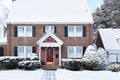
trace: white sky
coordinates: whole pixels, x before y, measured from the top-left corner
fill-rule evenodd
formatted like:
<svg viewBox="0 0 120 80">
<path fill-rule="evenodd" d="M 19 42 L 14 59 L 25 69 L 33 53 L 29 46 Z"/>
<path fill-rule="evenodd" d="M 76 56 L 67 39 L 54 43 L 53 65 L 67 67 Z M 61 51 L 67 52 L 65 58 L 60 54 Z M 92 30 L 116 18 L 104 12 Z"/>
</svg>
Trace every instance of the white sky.
<svg viewBox="0 0 120 80">
<path fill-rule="evenodd" d="M 88 3 L 90 8 L 93 13 L 94 11 L 94 10 L 102 4 L 103 4 L 103 0 L 88 0 Z M 7 5 L 5 6 L 10 6 L 11 5 L 10 1 L 12 0 L 0 0 L 0 7 L 2 7 L 4 3 L 5 4 Z"/>
</svg>

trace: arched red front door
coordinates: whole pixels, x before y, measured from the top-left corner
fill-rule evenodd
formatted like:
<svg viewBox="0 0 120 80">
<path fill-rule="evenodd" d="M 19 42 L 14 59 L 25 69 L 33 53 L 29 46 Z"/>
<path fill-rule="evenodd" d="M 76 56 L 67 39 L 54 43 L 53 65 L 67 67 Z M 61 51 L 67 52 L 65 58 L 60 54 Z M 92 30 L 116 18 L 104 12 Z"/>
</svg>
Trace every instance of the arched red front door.
<svg viewBox="0 0 120 80">
<path fill-rule="evenodd" d="M 46 53 L 46 57 L 47 61 L 46 59 L 47 63 L 53 62 L 53 48 L 52 47 L 48 47 Z"/>
</svg>

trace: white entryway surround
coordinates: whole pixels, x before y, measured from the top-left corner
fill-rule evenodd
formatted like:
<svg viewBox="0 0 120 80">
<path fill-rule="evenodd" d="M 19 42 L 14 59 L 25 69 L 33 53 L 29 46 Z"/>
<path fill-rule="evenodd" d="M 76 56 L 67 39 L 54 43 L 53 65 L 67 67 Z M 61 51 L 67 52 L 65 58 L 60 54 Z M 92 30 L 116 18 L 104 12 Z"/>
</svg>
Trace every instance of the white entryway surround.
<svg viewBox="0 0 120 80">
<path fill-rule="evenodd" d="M 56 35 L 50 32 L 48 33 L 47 33 L 37 41 L 37 45 L 39 46 L 39 61 L 41 61 L 41 47 L 59 47 L 59 65 L 61 65 L 61 46 L 63 45 L 63 41 L 59 39 Z M 48 37 L 52 37 L 56 42 L 44 42 Z"/>
</svg>

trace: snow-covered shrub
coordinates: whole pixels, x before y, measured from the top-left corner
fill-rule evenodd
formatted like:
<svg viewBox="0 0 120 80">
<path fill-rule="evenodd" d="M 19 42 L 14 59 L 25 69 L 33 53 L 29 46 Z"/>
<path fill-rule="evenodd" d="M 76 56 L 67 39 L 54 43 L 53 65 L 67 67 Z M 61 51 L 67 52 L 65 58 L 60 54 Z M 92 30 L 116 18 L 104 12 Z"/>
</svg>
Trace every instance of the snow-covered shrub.
<svg viewBox="0 0 120 80">
<path fill-rule="evenodd" d="M 32 53 L 28 55 L 27 55 L 26 59 L 29 60 L 38 60 L 39 58 L 37 54 L 38 53 Z"/>
<path fill-rule="evenodd" d="M 100 65 L 98 60 L 97 59 L 95 60 L 96 59 L 92 60 L 87 61 L 86 59 L 86 61 L 82 61 L 83 68 L 89 70 L 99 70 L 100 69 Z"/>
<path fill-rule="evenodd" d="M 107 56 L 108 58 L 107 53 L 103 48 L 99 48 L 97 51 L 97 48 L 93 45 L 89 45 L 91 46 L 88 46 L 83 57 L 82 62 L 84 68 L 86 69 L 93 70 L 97 70 L 106 69 L 107 63 Z"/>
<path fill-rule="evenodd" d="M 100 62 L 99 60 L 101 67 L 101 69 L 106 69 L 108 64 L 109 64 L 108 58 L 108 54 L 104 49 L 100 47 L 99 49 L 98 47 L 97 53 L 98 51 L 98 55 L 100 59 Z"/>
<path fill-rule="evenodd" d="M 113 64 L 108 65 L 107 70 L 109 70 L 115 72 L 119 72 L 120 70 L 120 64 L 115 63 Z"/>
<path fill-rule="evenodd" d="M 100 61 L 98 55 L 97 50 L 93 45 L 89 45 L 91 46 L 88 46 L 86 50 L 82 60 L 82 64 L 84 69 L 93 70 L 98 70 L 100 67 Z"/>
<path fill-rule="evenodd" d="M 16 64 L 24 59 L 22 58 L 10 56 L 5 56 L 7 57 L 0 57 L 0 69 L 14 69 L 18 67 L 18 64 Z"/>
<path fill-rule="evenodd" d="M 71 70 L 81 70 L 82 69 L 81 60 L 82 59 L 62 59 L 62 68 L 68 69 Z"/>
<path fill-rule="evenodd" d="M 34 70 L 38 68 L 40 68 L 40 62 L 36 60 L 32 60 L 34 61 L 22 61 L 18 63 L 18 68 L 21 69 L 30 70 Z"/>
</svg>

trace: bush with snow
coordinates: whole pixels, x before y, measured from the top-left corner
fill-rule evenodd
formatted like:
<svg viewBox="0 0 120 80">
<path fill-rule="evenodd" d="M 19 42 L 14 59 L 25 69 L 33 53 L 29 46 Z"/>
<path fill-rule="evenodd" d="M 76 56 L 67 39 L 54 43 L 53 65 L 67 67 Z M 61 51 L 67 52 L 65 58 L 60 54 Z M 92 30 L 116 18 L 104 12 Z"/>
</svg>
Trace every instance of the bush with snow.
<svg viewBox="0 0 120 80">
<path fill-rule="evenodd" d="M 29 60 L 39 60 L 39 58 L 37 54 L 38 53 L 32 53 L 28 55 L 27 55 L 26 59 Z"/>
<path fill-rule="evenodd" d="M 102 48 L 99 48 L 98 51 L 95 45 L 91 45 L 89 46 L 88 46 L 86 50 L 82 59 L 62 59 L 62 67 L 70 70 L 78 70 L 82 69 L 93 70 L 102 70 L 100 69 L 104 70 L 103 69 L 105 70 L 107 66 L 108 62 L 108 55 L 106 51 Z"/>
<path fill-rule="evenodd" d="M 34 70 L 38 68 L 40 68 L 40 62 L 36 60 L 32 60 L 34 61 L 22 61 L 18 63 L 18 67 L 19 69 L 30 70 Z"/>
<path fill-rule="evenodd" d="M 7 57 L 0 57 L 0 68 L 1 70 L 6 69 L 14 69 L 18 67 L 18 64 L 17 63 L 24 60 L 22 59 L 24 58 L 15 57 L 9 56 L 5 56 Z"/>
<path fill-rule="evenodd" d="M 62 67 L 66 69 L 73 70 L 81 70 L 82 69 L 81 60 L 82 59 L 62 59 Z"/>
<path fill-rule="evenodd" d="M 26 59 L 18 57 L 12 56 L 6 56 L 4 57 L 0 57 L 0 70 L 14 69 L 19 68 L 19 69 L 32 70 L 39 68 L 40 68 L 40 62 L 37 61 L 39 60 L 27 60 L 26 62 Z M 34 57 L 34 59 L 35 59 L 35 58 Z"/>
<path fill-rule="evenodd" d="M 107 70 L 109 70 L 115 72 L 119 72 L 120 70 L 120 64 L 114 63 L 109 65 L 108 64 Z"/>
<path fill-rule="evenodd" d="M 98 47 L 97 53 L 98 51 L 98 56 L 100 59 L 101 70 L 102 69 L 106 69 L 108 64 L 109 64 L 108 55 L 108 54 L 104 49 L 100 47 L 99 49 Z"/>
<path fill-rule="evenodd" d="M 83 57 L 82 62 L 82 66 L 83 64 L 84 69 L 92 70 L 96 70 L 105 69 L 107 64 L 106 62 L 107 56 L 107 55 L 106 51 L 102 48 L 99 48 L 97 51 L 96 47 L 92 46 L 94 45 L 89 45 L 91 46 L 88 46 Z"/>
</svg>

